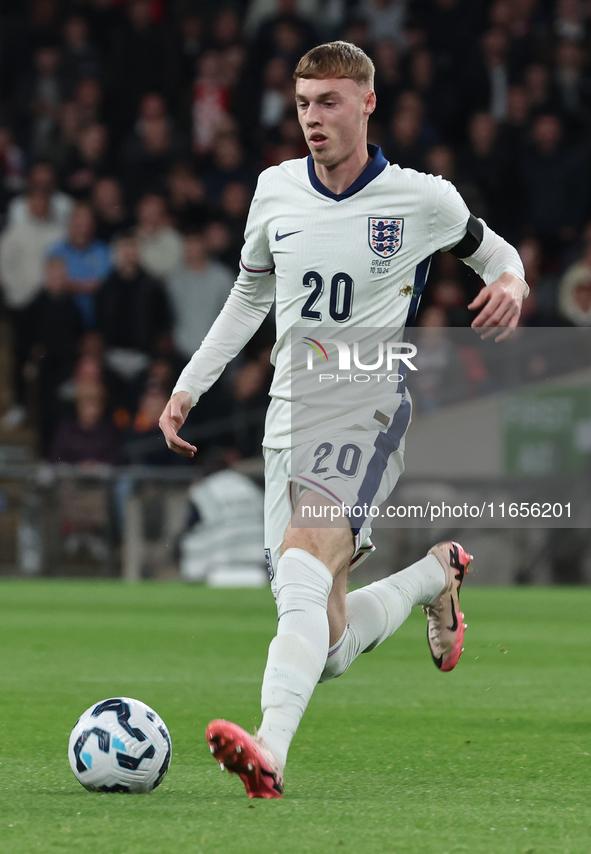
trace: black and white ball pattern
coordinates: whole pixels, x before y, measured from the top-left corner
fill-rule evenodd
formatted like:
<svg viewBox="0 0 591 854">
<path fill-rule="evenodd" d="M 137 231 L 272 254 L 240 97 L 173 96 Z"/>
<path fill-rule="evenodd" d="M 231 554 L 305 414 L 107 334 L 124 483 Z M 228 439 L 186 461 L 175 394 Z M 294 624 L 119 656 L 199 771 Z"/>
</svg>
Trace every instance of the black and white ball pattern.
<svg viewBox="0 0 591 854">
<path fill-rule="evenodd" d="M 81 784 L 90 791 L 141 793 L 150 792 L 161 783 L 169 767 L 172 753 L 170 736 L 167 727 L 157 713 L 141 701 L 129 698 L 110 698 L 95 704 L 85 711 L 77 722 L 70 736 L 68 754 L 72 771 Z"/>
</svg>

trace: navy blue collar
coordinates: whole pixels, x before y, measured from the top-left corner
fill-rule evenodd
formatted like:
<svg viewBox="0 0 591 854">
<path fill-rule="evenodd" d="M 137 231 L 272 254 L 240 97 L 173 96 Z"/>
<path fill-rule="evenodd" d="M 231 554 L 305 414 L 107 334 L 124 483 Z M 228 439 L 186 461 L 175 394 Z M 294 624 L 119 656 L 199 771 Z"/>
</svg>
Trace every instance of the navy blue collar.
<svg viewBox="0 0 591 854">
<path fill-rule="evenodd" d="M 312 155 L 308 156 L 307 160 L 309 180 L 315 190 L 328 197 L 336 201 L 340 201 L 350 197 L 361 190 L 382 172 L 388 163 L 379 146 L 368 143 L 368 154 L 372 158 L 370 162 L 358 177 L 343 193 L 337 194 L 328 189 L 318 178 L 315 172 L 314 165 L 314 161 Z"/>
</svg>

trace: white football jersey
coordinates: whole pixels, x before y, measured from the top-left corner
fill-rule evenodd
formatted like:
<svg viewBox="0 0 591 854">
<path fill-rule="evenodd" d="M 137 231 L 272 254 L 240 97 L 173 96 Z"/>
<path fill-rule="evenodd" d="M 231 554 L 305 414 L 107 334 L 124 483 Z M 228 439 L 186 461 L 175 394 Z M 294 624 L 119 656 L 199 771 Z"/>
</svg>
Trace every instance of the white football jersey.
<svg viewBox="0 0 591 854">
<path fill-rule="evenodd" d="M 268 412 L 264 445 L 276 449 L 290 447 L 291 415 L 290 329 L 308 326 L 311 338 L 331 338 L 327 330 L 346 327 L 374 327 L 401 328 L 414 321 L 433 252 L 455 246 L 465 236 L 469 210 L 454 186 L 446 180 L 389 164 L 378 147 L 369 145 L 372 160 L 355 182 L 343 194 L 335 195 L 317 179 L 312 157 L 284 162 L 261 173 L 247 223 L 241 264 L 247 273 L 261 276 L 261 293 L 267 291 L 270 274 L 275 276 L 277 340 L 271 359 L 276 369 L 271 391 L 272 401 Z"/>
</svg>

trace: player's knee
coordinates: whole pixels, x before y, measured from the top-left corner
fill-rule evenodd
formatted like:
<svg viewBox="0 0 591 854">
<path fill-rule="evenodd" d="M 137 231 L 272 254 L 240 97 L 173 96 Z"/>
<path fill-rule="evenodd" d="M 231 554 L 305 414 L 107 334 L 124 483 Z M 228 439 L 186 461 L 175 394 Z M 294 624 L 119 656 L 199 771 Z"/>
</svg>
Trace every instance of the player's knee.
<svg viewBox="0 0 591 854">
<path fill-rule="evenodd" d="M 322 562 L 335 577 L 348 565 L 354 549 L 352 535 L 350 529 L 344 529 L 295 527 L 290 526 L 286 532 L 282 545 L 281 551 L 283 555 L 289 548 L 296 548 L 307 552 Z"/>
<path fill-rule="evenodd" d="M 315 529 L 299 528 L 289 527 L 284 536 L 281 548 L 281 556 L 290 548 L 296 548 L 301 549 L 319 558 L 317 552 L 320 550 L 316 541 L 317 539 Z"/>
</svg>

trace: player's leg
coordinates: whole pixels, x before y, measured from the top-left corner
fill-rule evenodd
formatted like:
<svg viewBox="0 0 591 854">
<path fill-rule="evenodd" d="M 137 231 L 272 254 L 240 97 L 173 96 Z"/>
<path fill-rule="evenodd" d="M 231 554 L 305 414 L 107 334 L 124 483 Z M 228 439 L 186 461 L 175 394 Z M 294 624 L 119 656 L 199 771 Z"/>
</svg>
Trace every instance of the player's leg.
<svg viewBox="0 0 591 854">
<path fill-rule="evenodd" d="M 291 511 L 286 488 L 290 478 L 290 453 L 265 450 L 266 489 L 265 494 L 265 539 L 268 569 L 279 613 L 278 636 L 271 644 L 262 693 L 263 723 L 258 735 L 252 736 L 235 725 L 223 720 L 212 721 L 207 730 L 207 738 L 212 752 L 222 767 L 239 774 L 250 797 L 276 798 L 281 796 L 283 785 L 282 772 L 289 745 L 324 665 L 330 641 L 327 612 L 328 602 L 333 586 L 333 575 L 337 576 L 337 588 L 341 591 L 340 618 L 344 626 L 346 584 L 339 583 L 341 572 L 346 573 L 353 550 L 353 540 L 347 519 L 337 530 L 310 528 L 298 530 L 298 516 L 289 524 Z M 309 503 L 316 503 L 318 496 L 309 494 Z M 338 624 L 334 632 L 342 634 L 342 625 Z M 323 497 L 321 504 L 332 503 Z"/>
<path fill-rule="evenodd" d="M 471 558 L 459 544 L 448 542 L 435 545 L 424 558 L 402 571 L 348 594 L 346 598 L 347 624 L 338 640 L 331 647 L 320 681 L 325 681 L 343 674 L 360 653 L 371 651 L 397 630 L 408 617 L 413 606 L 422 605 L 428 617 L 428 642 L 434 662 L 443 671 L 453 670 L 461 654 L 464 630 L 463 615 L 459 608 L 459 591 Z"/>
<path fill-rule="evenodd" d="M 429 645 L 435 662 L 442 670 L 451 670 L 459 659 L 464 628 L 462 621 L 458 621 L 460 585 L 470 559 L 461 548 L 454 546 L 454 553 L 437 546 L 424 558 L 402 571 L 348 595 L 346 601 L 347 623 L 338 637 L 331 637 L 331 644 L 322 681 L 340 675 L 361 652 L 369 651 L 395 632 L 406 619 L 414 605 L 422 605 L 427 609 Z M 410 404 L 403 402 L 387 429 L 373 427 L 367 430 L 349 431 L 341 437 L 334 435 L 331 446 L 357 450 L 355 465 L 345 475 L 334 461 L 340 458 L 336 453 L 322 457 L 322 467 L 318 466 L 319 451 L 326 443 L 302 447 L 293 481 L 304 484 L 314 483 L 316 489 L 338 496 L 338 500 L 349 508 L 352 524 L 362 524 L 361 529 L 354 528 L 356 550 L 352 563 L 364 555 L 365 537 L 370 535 L 372 508 L 381 504 L 392 492 L 404 468 L 404 436 L 410 417 Z"/>
<path fill-rule="evenodd" d="M 282 768 L 285 764 L 290 744 L 325 665 L 330 644 L 328 605 L 334 579 L 346 574 L 354 548 L 351 530 L 346 518 L 332 528 L 302 527 L 302 508 L 311 505 L 320 508 L 334 506 L 328 498 L 309 491 L 304 493 L 285 535 L 276 573 L 276 593 L 278 613 L 278 631 L 269 648 L 268 660 L 263 679 L 262 696 L 263 721 L 258 733 L 272 751 Z"/>
</svg>

